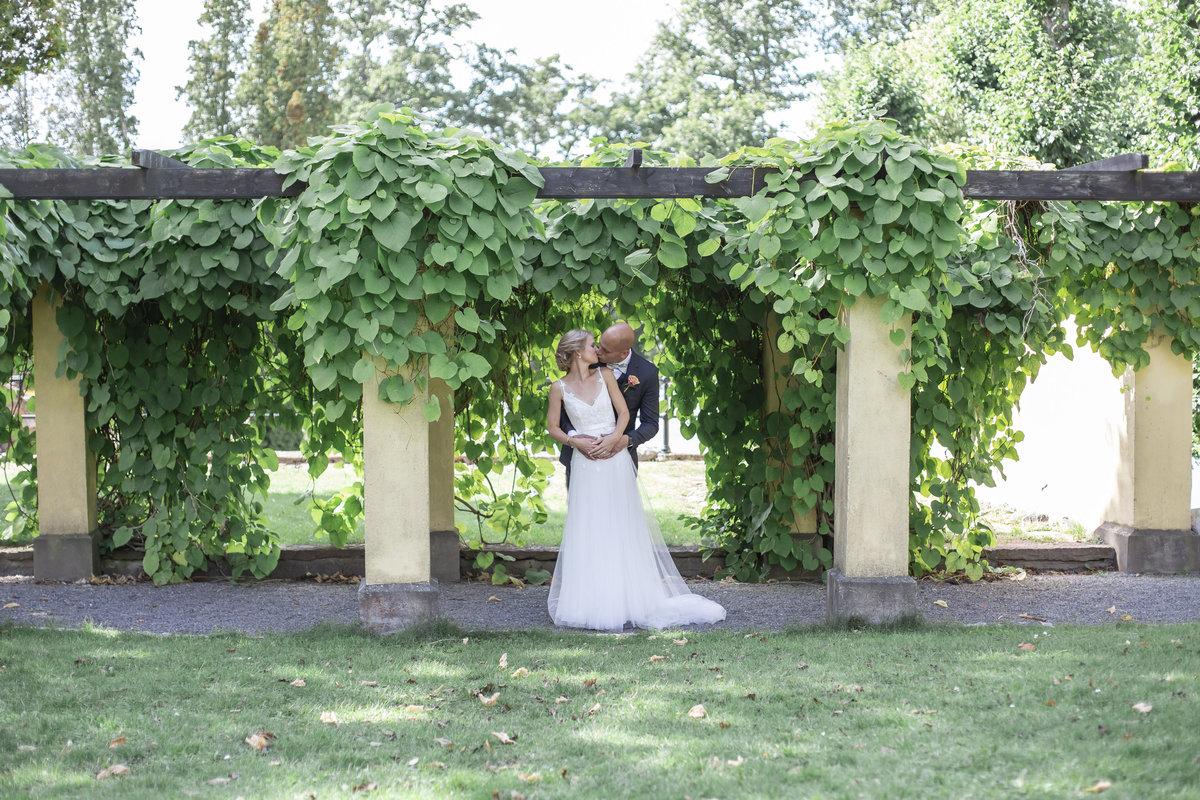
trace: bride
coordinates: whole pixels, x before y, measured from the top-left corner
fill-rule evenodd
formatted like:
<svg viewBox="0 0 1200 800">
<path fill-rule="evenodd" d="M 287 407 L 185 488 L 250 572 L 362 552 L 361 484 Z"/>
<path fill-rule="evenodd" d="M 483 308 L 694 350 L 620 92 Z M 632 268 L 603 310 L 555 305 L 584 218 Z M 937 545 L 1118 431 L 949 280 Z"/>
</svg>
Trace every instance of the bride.
<svg viewBox="0 0 1200 800">
<path fill-rule="evenodd" d="M 630 414 L 612 371 L 604 367 L 592 369 L 599 359 L 593 335 L 574 329 L 561 336 L 556 351 L 557 366 L 566 374 L 551 386 L 547 424 L 550 435 L 562 445 L 575 448 L 579 457 L 600 438 L 604 451 L 620 450 L 608 459 L 573 458 L 562 544 L 549 593 L 548 610 L 556 625 L 619 632 L 628 623 L 637 627 L 659 629 L 697 623 L 712 623 L 725 619 L 725 608 L 714 602 L 688 591 L 658 531 L 656 523 L 643 506 L 631 456 L 618 446 Z M 569 437 L 559 424 L 564 405 L 575 435 Z"/>
</svg>

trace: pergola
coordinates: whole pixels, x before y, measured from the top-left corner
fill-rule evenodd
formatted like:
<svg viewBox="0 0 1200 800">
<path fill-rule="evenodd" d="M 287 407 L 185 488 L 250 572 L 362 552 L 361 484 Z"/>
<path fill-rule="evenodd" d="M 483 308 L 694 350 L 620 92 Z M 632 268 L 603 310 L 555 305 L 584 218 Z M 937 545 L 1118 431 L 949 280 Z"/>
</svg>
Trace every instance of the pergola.
<svg viewBox="0 0 1200 800">
<path fill-rule="evenodd" d="M 834 567 L 828 575 L 828 616 L 880 622 L 916 613 L 916 585 L 908 575 L 910 392 L 899 384 L 911 315 L 888 327 L 880 319 L 883 298 L 862 299 L 843 313 L 850 338 L 837 355 Z M 366 572 L 360 591 L 361 616 L 368 629 L 387 633 L 438 614 L 438 580 L 458 580 L 458 539 L 454 524 L 453 415 L 428 424 L 418 402 L 399 409 L 378 399 L 377 376 L 364 385 L 363 401 L 366 514 Z M 1116 548 L 1119 569 L 1134 572 L 1200 571 L 1200 536 L 1191 531 L 1192 366 L 1189 359 L 1172 353 L 1169 340 L 1149 343 L 1150 365 L 1125 375 L 1129 393 L 1118 449 L 1120 473 L 1101 535 Z M 35 577 L 42 581 L 88 578 L 97 564 L 95 469 L 87 450 L 84 405 L 77 381 L 55 376 L 60 334 L 45 286 L 33 305 L 34 368 L 37 394 L 40 535 L 35 541 Z M 304 186 L 283 187 L 284 177 L 269 169 L 199 169 L 146 149 L 133 152 L 133 168 L 0 170 L 0 183 L 15 199 L 249 199 L 300 194 Z M 967 198 L 1022 201 L 1200 201 L 1200 172 L 1147 173 L 1148 156 L 1128 154 L 1059 171 L 968 171 L 963 193 Z M 643 167 L 641 150 L 633 150 L 623 167 L 543 167 L 540 199 L 743 197 L 765 187 L 764 171 L 738 167 L 718 184 L 704 180 L 711 168 Z M 888 334 L 900 326 L 906 340 L 897 346 Z"/>
</svg>

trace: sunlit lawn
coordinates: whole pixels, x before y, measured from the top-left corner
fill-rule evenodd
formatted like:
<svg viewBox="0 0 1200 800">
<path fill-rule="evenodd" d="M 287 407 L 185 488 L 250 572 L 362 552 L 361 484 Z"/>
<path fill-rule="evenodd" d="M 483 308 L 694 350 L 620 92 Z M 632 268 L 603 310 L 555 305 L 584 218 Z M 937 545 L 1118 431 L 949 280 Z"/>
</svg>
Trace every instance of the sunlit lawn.
<svg viewBox="0 0 1200 800">
<path fill-rule="evenodd" d="M 314 484 L 303 465 L 284 465 L 272 474 L 271 488 L 265 510 L 269 526 L 280 535 L 281 544 L 314 544 L 328 541 L 319 534 L 308 510 L 306 494 L 314 491 L 319 498 L 326 498 L 355 481 L 354 469 L 342 464 L 332 464 Z M 645 488 L 664 538 L 668 544 L 700 544 L 698 532 L 685 526 L 679 517 L 700 514 L 705 498 L 704 467 L 701 461 L 673 460 L 660 462 L 648 461 L 640 466 L 639 477 Z M 536 526 L 524 537 L 509 542 L 525 545 L 556 545 L 561 543 L 561 533 L 566 511 L 566 492 L 562 469 L 560 465 L 544 496 L 549 516 L 546 522 Z M 479 538 L 477 521 L 469 512 L 460 510 L 455 517 L 467 540 Z M 363 542 L 362 525 L 351 542 Z M 497 489 L 507 488 L 503 477 L 496 482 Z M 488 540 L 499 540 L 499 535 L 487 531 Z"/>
<path fill-rule="evenodd" d="M 184 637 L 0 628 L 0 797 L 429 797 L 509 798 L 720 797 L 904 798 L 1089 797 L 1084 791 L 1109 785 L 1104 798 L 1198 797 L 1200 625 L 1118 625 L 1099 628 L 923 627 L 889 632 L 816 629 L 765 635 L 723 632 L 613 636 L 534 632 L 474 634 L 446 626 L 398 638 L 374 638 L 347 629 L 297 635 Z M 97 773 L 118 764 L 129 773 L 97 780 Z M 268 746 L 260 752 L 245 742 L 257 733 Z"/>
</svg>

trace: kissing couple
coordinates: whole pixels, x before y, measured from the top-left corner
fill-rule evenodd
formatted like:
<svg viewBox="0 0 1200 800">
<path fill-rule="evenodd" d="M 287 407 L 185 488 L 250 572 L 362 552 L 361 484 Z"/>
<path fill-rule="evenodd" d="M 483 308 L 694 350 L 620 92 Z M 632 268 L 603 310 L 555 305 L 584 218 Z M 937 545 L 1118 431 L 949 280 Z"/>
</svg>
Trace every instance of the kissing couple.
<svg viewBox="0 0 1200 800">
<path fill-rule="evenodd" d="M 727 614 L 721 605 L 688 591 L 667 549 L 639 485 L 637 474 L 637 446 L 651 439 L 659 429 L 659 379 L 657 367 L 633 349 L 637 338 L 630 324 L 617 321 L 596 340 L 587 330 L 572 330 L 562 334 L 556 347 L 556 363 L 563 376 L 550 386 L 547 430 L 563 447 L 560 460 L 566 467 L 568 506 L 560 551 L 549 593 L 548 610 L 556 625 L 619 632 L 627 626 L 656 629 L 722 621 Z"/>
</svg>

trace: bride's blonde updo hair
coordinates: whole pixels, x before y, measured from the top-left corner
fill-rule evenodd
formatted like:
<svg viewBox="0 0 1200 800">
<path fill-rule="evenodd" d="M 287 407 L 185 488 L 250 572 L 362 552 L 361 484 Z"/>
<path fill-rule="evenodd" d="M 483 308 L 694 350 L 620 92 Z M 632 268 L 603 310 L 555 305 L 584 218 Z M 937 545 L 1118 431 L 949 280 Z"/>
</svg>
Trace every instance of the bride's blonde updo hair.
<svg viewBox="0 0 1200 800">
<path fill-rule="evenodd" d="M 576 354 L 580 352 L 586 344 L 587 337 L 590 335 L 587 331 L 576 329 L 567 332 L 560 337 L 555 353 L 556 363 L 559 369 L 564 372 L 568 372 Z"/>
</svg>

